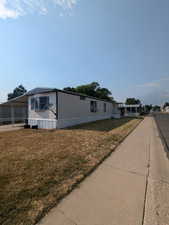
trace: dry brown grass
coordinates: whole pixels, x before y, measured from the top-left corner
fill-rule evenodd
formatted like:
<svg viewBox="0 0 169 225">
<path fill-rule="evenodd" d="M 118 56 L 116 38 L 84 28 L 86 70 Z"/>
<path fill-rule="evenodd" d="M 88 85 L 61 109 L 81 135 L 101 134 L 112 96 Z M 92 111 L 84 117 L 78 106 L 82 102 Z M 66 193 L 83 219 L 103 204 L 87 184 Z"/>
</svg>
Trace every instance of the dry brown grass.
<svg viewBox="0 0 169 225">
<path fill-rule="evenodd" d="M 57 204 L 62 197 L 72 189 L 73 185 L 82 179 L 87 174 L 107 155 L 114 150 L 115 146 L 140 122 L 140 119 L 125 119 L 116 120 L 106 120 L 78 126 L 71 129 L 49 131 L 39 130 L 23 130 L 0 133 L 0 224 L 7 225 L 34 225 L 49 208 Z"/>
</svg>

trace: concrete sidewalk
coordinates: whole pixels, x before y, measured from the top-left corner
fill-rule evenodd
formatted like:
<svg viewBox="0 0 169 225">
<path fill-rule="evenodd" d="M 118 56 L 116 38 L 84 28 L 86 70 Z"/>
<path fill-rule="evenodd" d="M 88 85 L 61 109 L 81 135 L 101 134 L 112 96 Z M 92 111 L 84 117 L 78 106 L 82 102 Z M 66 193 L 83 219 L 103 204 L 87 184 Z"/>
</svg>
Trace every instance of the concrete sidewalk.
<svg viewBox="0 0 169 225">
<path fill-rule="evenodd" d="M 147 225 L 157 225 L 155 224 L 166 225 L 169 223 L 162 224 L 158 223 L 144 222 L 147 221 L 156 221 L 147 218 L 153 217 L 154 211 L 150 213 L 145 212 L 145 208 L 149 211 L 149 206 L 147 202 L 148 185 L 150 160 L 151 153 L 150 152 L 151 146 L 155 146 L 153 139 L 155 135 L 154 131 L 155 127 L 153 118 L 147 117 L 125 140 L 107 160 L 90 176 L 83 182 L 78 189 L 76 189 L 69 195 L 41 221 L 38 225 L 141 225 L 145 223 Z M 161 152 L 162 145 L 158 146 Z M 154 166 L 156 168 L 155 163 Z"/>
</svg>

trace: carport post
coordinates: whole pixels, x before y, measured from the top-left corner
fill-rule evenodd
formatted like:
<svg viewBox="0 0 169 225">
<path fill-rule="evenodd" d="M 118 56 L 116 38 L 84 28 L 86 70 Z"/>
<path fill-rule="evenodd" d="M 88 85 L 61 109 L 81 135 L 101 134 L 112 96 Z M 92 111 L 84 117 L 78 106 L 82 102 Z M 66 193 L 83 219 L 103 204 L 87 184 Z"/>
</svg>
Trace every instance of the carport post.
<svg viewBox="0 0 169 225">
<path fill-rule="evenodd" d="M 14 124 L 15 124 L 15 119 L 14 112 L 14 108 L 11 103 L 11 123 Z"/>
<path fill-rule="evenodd" d="M 27 118 L 25 116 L 25 110 L 23 106 L 22 111 L 22 122 L 24 122 Z"/>
<path fill-rule="evenodd" d="M 127 114 L 127 108 L 125 106 L 125 117 Z"/>
</svg>

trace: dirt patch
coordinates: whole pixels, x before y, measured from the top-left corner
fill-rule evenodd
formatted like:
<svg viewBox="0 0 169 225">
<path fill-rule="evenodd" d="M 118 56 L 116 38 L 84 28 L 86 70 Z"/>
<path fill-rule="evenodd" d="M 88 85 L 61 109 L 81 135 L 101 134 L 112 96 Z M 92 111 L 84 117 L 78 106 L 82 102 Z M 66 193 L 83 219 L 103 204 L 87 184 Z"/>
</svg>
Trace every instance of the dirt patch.
<svg viewBox="0 0 169 225">
<path fill-rule="evenodd" d="M 78 126 L 68 129 L 47 131 L 45 130 L 22 130 L 0 133 L 0 220 L 0 224 L 7 225 L 32 225 L 36 223 L 48 209 L 57 204 L 62 197 L 71 190 L 74 185 L 81 180 L 106 156 L 113 151 L 120 141 L 139 123 L 141 119 L 133 119 L 125 118 L 117 120 L 106 120 Z"/>
</svg>

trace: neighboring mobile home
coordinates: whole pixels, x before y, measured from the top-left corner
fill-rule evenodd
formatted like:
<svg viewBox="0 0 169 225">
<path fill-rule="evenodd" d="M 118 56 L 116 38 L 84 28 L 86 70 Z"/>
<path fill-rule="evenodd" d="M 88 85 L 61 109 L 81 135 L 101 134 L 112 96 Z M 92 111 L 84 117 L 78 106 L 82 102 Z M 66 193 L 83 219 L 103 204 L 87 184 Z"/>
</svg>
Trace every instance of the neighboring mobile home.
<svg viewBox="0 0 169 225">
<path fill-rule="evenodd" d="M 52 129 L 59 128 L 63 128 L 76 125 L 78 124 L 85 123 L 98 120 L 107 119 L 113 117 L 119 118 L 120 114 L 118 110 L 118 105 L 111 102 L 80 94 L 61 90 L 55 89 L 45 89 L 37 88 L 27 93 L 28 99 L 28 124 L 31 126 L 37 125 L 40 128 Z"/>
<path fill-rule="evenodd" d="M 123 103 L 119 103 L 119 107 L 118 107 L 120 111 L 120 117 L 137 117 L 141 114 L 142 110 L 142 106 L 140 105 L 127 105 Z"/>
<path fill-rule="evenodd" d="M 165 112 L 169 113 L 169 106 L 167 106 L 163 109 L 161 110 L 164 112 Z"/>
</svg>

